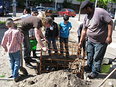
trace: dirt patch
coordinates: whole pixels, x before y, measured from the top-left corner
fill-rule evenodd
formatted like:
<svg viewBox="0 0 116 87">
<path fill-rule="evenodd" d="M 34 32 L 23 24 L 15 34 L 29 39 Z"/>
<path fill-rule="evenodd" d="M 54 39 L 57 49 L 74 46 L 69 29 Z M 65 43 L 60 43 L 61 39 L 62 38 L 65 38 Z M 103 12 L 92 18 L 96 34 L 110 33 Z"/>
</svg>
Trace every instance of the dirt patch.
<svg viewBox="0 0 116 87">
<path fill-rule="evenodd" d="M 72 74 L 68 72 L 61 70 L 59 71 L 52 72 L 44 74 L 43 74 L 33 77 L 31 77 L 20 82 L 13 84 L 12 87 L 90 87 L 85 83 L 87 82 L 85 82 L 79 78 L 74 74 Z"/>
</svg>

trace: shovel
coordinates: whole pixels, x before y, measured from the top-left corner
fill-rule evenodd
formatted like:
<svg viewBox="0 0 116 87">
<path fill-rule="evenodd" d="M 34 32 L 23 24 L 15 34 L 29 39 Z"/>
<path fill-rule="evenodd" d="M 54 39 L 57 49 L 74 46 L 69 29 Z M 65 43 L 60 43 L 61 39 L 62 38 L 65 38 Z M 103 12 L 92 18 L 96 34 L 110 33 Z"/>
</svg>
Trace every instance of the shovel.
<svg viewBox="0 0 116 87">
<path fill-rule="evenodd" d="M 20 45 L 21 50 L 20 53 L 21 58 L 19 59 L 21 59 L 21 63 L 20 70 L 23 74 L 24 75 L 28 75 L 28 74 L 27 70 L 23 67 L 23 62 L 22 49 L 22 45 Z"/>
<path fill-rule="evenodd" d="M 101 87 L 108 78 L 116 71 L 116 67 L 104 80 L 100 83 L 98 87 Z"/>
</svg>

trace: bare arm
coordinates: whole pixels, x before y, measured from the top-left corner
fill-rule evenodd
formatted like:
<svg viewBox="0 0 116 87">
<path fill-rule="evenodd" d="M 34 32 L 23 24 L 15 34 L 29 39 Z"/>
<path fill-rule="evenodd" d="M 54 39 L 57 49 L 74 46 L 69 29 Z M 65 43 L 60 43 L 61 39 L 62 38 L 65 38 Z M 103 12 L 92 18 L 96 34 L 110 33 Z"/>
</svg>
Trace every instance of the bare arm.
<svg viewBox="0 0 116 87">
<path fill-rule="evenodd" d="M 3 39 L 2 40 L 1 45 L 5 50 L 6 53 L 8 50 L 6 44 L 7 46 L 7 42 L 8 40 L 7 35 L 4 35 Z"/>
<path fill-rule="evenodd" d="M 45 38 L 42 32 L 41 33 L 41 29 L 39 29 L 35 28 L 34 31 L 35 31 L 35 35 L 36 39 L 40 45 L 43 50 L 46 51 L 47 50 L 43 43 L 44 42 L 40 39 L 42 38 L 40 37 Z"/>
<path fill-rule="evenodd" d="M 81 36 L 79 44 L 78 45 L 80 49 L 84 40 L 85 40 L 87 29 L 82 29 Z"/>
<path fill-rule="evenodd" d="M 18 21 L 22 19 L 20 18 L 16 18 L 18 19 L 13 19 L 13 21 Z"/>
<path fill-rule="evenodd" d="M 45 37 L 42 32 L 40 28 L 40 32 L 39 30 L 41 38 L 44 39 Z"/>
<path fill-rule="evenodd" d="M 108 24 L 108 35 L 106 39 L 106 43 L 110 44 L 112 41 L 112 30 L 113 22 L 111 20 Z"/>
</svg>

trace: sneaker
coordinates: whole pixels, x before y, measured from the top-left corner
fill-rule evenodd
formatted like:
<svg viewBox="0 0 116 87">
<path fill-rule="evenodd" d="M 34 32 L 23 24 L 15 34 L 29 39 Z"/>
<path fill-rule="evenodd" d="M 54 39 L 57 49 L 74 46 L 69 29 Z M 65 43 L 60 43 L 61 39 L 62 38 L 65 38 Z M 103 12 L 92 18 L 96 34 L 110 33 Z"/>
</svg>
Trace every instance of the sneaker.
<svg viewBox="0 0 116 87">
<path fill-rule="evenodd" d="M 13 78 L 13 76 L 9 76 L 8 78 Z"/>
<path fill-rule="evenodd" d="M 91 67 L 89 67 L 88 65 L 84 67 L 84 70 L 87 72 L 91 72 L 91 70 L 92 72 Z"/>
<path fill-rule="evenodd" d="M 91 73 L 87 76 L 91 79 L 93 79 L 97 77 L 98 75 L 98 74 L 91 72 L 93 73 Z"/>
<path fill-rule="evenodd" d="M 32 64 L 28 63 L 25 63 L 25 64 L 28 68 L 33 69 L 34 68 Z"/>
</svg>

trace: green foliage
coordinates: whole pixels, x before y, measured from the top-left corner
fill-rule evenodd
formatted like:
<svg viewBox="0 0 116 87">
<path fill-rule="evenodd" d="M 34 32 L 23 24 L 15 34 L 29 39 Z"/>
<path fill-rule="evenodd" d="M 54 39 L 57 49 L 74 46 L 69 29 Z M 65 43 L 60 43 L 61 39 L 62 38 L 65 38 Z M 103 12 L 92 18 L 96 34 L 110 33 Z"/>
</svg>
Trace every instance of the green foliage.
<svg viewBox="0 0 116 87">
<path fill-rule="evenodd" d="M 0 24 L 5 24 L 5 21 L 0 21 Z"/>
<path fill-rule="evenodd" d="M 97 5 L 99 7 L 103 8 L 107 8 L 107 6 L 109 2 L 116 3 L 116 0 L 98 0 Z M 97 1 L 95 0 L 89 0 L 92 1 L 94 3 Z M 86 1 L 84 0 L 76 0 L 82 2 L 82 1 Z"/>
</svg>

